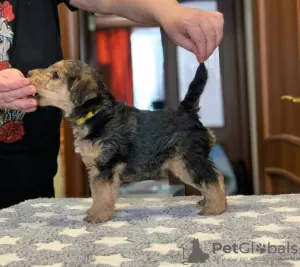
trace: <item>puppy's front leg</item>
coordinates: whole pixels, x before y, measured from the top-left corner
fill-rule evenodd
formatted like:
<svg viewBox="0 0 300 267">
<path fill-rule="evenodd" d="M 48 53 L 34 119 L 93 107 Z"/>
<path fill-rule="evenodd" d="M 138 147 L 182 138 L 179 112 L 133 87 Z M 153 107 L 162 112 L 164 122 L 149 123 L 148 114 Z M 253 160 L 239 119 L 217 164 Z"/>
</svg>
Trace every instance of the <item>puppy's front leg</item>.
<svg viewBox="0 0 300 267">
<path fill-rule="evenodd" d="M 106 142 L 103 146 L 103 151 L 100 157 L 97 161 L 97 166 L 99 169 L 101 176 L 102 179 L 108 180 L 112 179 L 112 174 L 113 160 L 115 157 L 117 153 L 117 145 L 116 145 L 112 142 Z"/>
<path fill-rule="evenodd" d="M 89 210 L 87 215 L 85 221 L 93 223 L 105 222 L 113 218 L 114 214 L 115 205 L 117 192 L 117 183 L 113 179 L 109 180 L 105 180 L 101 178 L 97 177 L 92 180 L 90 184 L 91 191 L 93 200 L 92 206 Z"/>
<path fill-rule="evenodd" d="M 114 211 L 119 180 L 117 175 L 114 175 L 113 163 L 113 159 L 115 155 L 115 150 L 108 145 L 103 146 L 103 150 L 99 158 L 96 163 L 90 170 L 89 175 L 90 181 L 90 185 L 93 201 L 92 207 L 88 211 L 85 220 L 86 221 L 95 223 L 109 221 L 114 215 Z"/>
</svg>

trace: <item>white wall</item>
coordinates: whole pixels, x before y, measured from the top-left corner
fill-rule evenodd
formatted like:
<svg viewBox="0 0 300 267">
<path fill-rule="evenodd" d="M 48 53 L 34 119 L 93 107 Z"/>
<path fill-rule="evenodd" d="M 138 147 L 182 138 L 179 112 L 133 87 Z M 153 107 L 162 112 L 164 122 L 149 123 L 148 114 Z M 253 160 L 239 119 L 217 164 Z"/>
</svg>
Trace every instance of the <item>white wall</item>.
<svg viewBox="0 0 300 267">
<path fill-rule="evenodd" d="M 224 111 L 223 94 L 220 65 L 219 52 L 219 48 L 217 48 L 205 63 L 208 73 L 208 79 L 206 87 L 200 99 L 200 106 L 201 108 L 199 114 L 203 125 L 210 128 L 223 128 L 225 125 Z M 179 100 L 182 100 L 187 92 L 189 84 L 193 79 L 196 71 L 199 64 L 194 54 L 178 46 L 177 49 L 178 74 Z M 181 4 L 184 6 L 201 9 L 207 11 L 218 11 L 217 1 L 198 1 L 196 2 L 185 2 Z"/>
<path fill-rule="evenodd" d="M 163 54 L 163 49 L 161 41 L 161 35 L 159 27 L 155 27 L 151 28 L 133 28 L 131 34 L 131 53 L 132 59 L 133 81 L 133 91 L 134 107 L 144 110 L 152 109 L 152 101 L 165 101 L 164 88 L 164 74 L 163 65 L 164 61 Z"/>
</svg>

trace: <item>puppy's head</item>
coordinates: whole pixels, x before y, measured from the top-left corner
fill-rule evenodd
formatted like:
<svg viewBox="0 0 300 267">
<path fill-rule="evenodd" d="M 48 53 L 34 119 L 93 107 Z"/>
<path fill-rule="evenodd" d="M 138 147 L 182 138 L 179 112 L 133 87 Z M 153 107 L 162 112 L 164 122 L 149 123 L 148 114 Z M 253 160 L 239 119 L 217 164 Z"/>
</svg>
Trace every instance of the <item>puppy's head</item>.
<svg viewBox="0 0 300 267">
<path fill-rule="evenodd" d="M 69 116 L 75 109 L 84 105 L 87 101 L 95 99 L 101 99 L 102 95 L 109 93 L 103 82 L 99 74 L 93 69 L 86 64 L 80 61 L 62 60 L 52 65 L 46 69 L 36 69 L 29 72 L 28 76 L 31 82 L 36 88 L 37 92 L 36 97 L 39 106 L 54 106 L 59 108 L 64 111 L 66 116 Z"/>
</svg>

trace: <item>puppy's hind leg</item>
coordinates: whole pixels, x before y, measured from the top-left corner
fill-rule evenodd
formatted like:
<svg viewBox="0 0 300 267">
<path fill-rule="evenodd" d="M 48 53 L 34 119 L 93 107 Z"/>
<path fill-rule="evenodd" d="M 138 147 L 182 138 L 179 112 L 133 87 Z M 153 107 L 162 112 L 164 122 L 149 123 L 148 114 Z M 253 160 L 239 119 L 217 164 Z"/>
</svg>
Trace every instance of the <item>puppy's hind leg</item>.
<svg viewBox="0 0 300 267">
<path fill-rule="evenodd" d="M 214 179 L 210 180 L 200 183 L 200 190 L 204 197 L 203 202 L 198 203 L 203 207 L 201 214 L 206 215 L 216 215 L 221 214 L 226 211 L 227 207 L 227 203 L 225 190 L 224 179 L 223 175 L 218 171 L 214 170 L 215 174 L 214 175 Z"/>
<path fill-rule="evenodd" d="M 179 157 L 168 161 L 166 165 L 173 174 L 177 176 L 180 180 L 189 185 L 199 190 L 204 198 L 199 204 L 203 207 L 201 213 L 203 215 L 216 215 L 221 214 L 226 211 L 227 207 L 226 194 L 225 192 L 224 179 L 221 173 L 214 169 L 211 163 L 207 159 L 201 158 L 197 160 L 193 160 L 189 161 Z"/>
</svg>

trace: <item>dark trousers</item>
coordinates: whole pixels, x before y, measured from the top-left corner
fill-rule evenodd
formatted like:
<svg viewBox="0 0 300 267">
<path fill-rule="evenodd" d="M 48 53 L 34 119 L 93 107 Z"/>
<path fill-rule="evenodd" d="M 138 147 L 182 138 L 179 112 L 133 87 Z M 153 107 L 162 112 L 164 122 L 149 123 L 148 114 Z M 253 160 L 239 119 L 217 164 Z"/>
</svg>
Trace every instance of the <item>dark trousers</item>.
<svg viewBox="0 0 300 267">
<path fill-rule="evenodd" d="M 14 205 L 29 199 L 42 198 L 50 198 L 54 197 L 54 189 L 53 180 L 57 171 L 57 159 L 59 150 L 60 134 L 61 113 L 58 109 L 52 108 L 47 108 L 33 113 L 29 113 L 24 117 L 25 132 L 25 136 L 23 140 L 19 142 L 11 144 L 0 144 L 0 209 Z"/>
<path fill-rule="evenodd" d="M 57 153 L 53 153 L 48 154 L 44 152 L 34 151 L 30 151 L 30 153 L 21 152 L 23 153 L 7 156 L 0 155 L 0 209 L 14 205 L 29 199 L 42 198 L 50 198 L 54 197 L 54 191 L 53 180 L 57 170 Z"/>
</svg>

